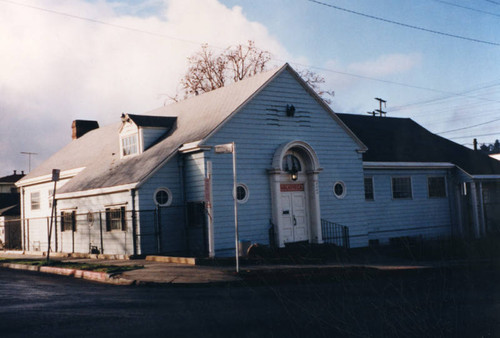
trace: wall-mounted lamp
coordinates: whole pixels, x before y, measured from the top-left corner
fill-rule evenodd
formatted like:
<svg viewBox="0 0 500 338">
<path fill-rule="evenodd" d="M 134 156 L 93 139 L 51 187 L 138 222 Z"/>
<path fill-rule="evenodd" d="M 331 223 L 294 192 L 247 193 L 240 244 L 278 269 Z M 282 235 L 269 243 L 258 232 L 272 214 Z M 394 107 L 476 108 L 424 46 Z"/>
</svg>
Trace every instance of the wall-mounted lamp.
<svg viewBox="0 0 500 338">
<path fill-rule="evenodd" d="M 295 165 L 295 163 L 296 162 L 292 161 L 292 167 L 289 171 L 290 175 L 292 181 L 296 181 L 298 178 L 298 170 Z"/>
<path fill-rule="evenodd" d="M 296 110 L 294 106 L 292 105 L 288 105 L 287 103 L 286 109 L 286 113 L 288 117 L 293 117 L 295 113 L 295 109 Z"/>
</svg>

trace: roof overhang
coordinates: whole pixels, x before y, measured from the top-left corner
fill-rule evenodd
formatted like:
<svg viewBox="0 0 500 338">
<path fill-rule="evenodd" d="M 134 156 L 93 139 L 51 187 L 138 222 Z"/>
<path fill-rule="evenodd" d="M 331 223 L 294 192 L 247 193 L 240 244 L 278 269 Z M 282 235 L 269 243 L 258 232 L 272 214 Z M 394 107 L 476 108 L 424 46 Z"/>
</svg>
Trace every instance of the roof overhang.
<svg viewBox="0 0 500 338">
<path fill-rule="evenodd" d="M 52 174 L 48 174 L 48 175 L 39 176 L 34 178 L 22 179 L 14 184 L 18 187 L 23 187 L 33 185 L 50 182 L 52 181 Z M 80 172 L 86 168 L 84 167 L 80 167 L 82 168 L 78 168 L 62 171 L 61 172 L 59 178 L 62 179 L 66 179 L 71 178 L 75 176 Z"/>
<path fill-rule="evenodd" d="M 471 175 L 470 177 L 474 180 L 500 180 L 500 175 Z"/>
<path fill-rule="evenodd" d="M 183 144 L 178 150 L 181 153 L 187 153 L 210 150 L 213 147 L 209 146 L 203 146 L 202 143 L 203 140 L 202 140 L 197 141 Z"/>
<path fill-rule="evenodd" d="M 453 168 L 456 166 L 452 163 L 444 162 L 363 162 L 363 167 L 366 169 L 446 169 Z"/>
</svg>

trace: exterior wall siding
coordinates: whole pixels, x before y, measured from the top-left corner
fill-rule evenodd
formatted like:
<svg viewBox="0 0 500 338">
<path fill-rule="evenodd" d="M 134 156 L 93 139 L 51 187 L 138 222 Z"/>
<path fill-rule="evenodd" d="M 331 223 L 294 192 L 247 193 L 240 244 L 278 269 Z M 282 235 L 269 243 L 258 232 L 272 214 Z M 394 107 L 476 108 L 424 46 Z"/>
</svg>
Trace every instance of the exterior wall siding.
<svg viewBox="0 0 500 338">
<path fill-rule="evenodd" d="M 364 176 L 373 178 L 374 201 L 366 201 L 364 217 L 366 217 L 369 231 L 369 239 L 378 240 L 382 244 L 388 243 L 391 238 L 410 236 L 414 237 L 433 238 L 451 235 L 453 222 L 452 215 L 452 206 L 454 202 L 453 182 L 449 170 L 387 170 L 367 169 Z M 392 177 L 411 177 L 412 193 L 412 198 L 406 199 L 394 199 L 392 192 Z M 428 197 L 428 186 L 427 177 L 445 176 L 448 194 L 444 198 Z"/>
<path fill-rule="evenodd" d="M 127 191 L 122 192 L 70 199 L 65 199 L 57 201 L 57 206 L 58 216 L 63 211 L 76 211 L 76 231 L 62 231 L 60 219 L 57 224 L 58 251 L 63 252 L 70 252 L 89 253 L 91 247 L 97 247 L 101 253 L 108 254 L 120 254 L 129 255 L 133 254 L 133 230 L 130 211 L 132 207 L 131 193 Z M 106 231 L 106 215 L 104 211 L 107 207 L 112 208 L 118 208 L 123 205 L 127 211 L 125 230 L 116 230 Z M 90 223 L 86 221 L 88 212 L 94 213 L 94 221 Z M 103 246 L 101 246 L 101 233 Z M 50 245 L 54 247 L 54 243 Z"/>
<path fill-rule="evenodd" d="M 184 208 L 182 164 L 179 160 L 179 156 L 175 156 L 162 167 L 138 189 L 138 203 L 137 208 L 141 211 L 138 222 L 140 226 L 138 230 L 140 239 L 141 253 L 159 253 L 157 252 L 176 254 L 185 251 L 186 247 L 184 216 L 185 209 Z M 169 207 L 160 207 L 158 212 L 155 214 L 157 207 L 154 201 L 154 197 L 155 193 L 158 188 L 167 188 L 170 192 L 172 196 L 172 201 Z M 156 239 L 158 234 L 161 238 L 160 242 Z"/>
<path fill-rule="evenodd" d="M 143 150 L 146 150 L 154 144 L 156 144 L 159 139 L 165 134 L 166 130 L 163 128 L 141 128 L 142 137 L 143 141 Z"/>
<path fill-rule="evenodd" d="M 238 205 L 240 239 L 269 245 L 269 232 L 271 216 L 270 180 L 268 172 L 275 152 L 280 145 L 295 140 L 300 140 L 309 143 L 317 154 L 323 171 L 319 174 L 319 184 L 321 217 L 333 222 L 341 223 L 349 227 L 354 239 L 352 246 L 367 246 L 367 231 L 361 214 L 364 206 L 363 176 L 361 155 L 355 151 L 360 147 L 354 141 L 323 108 L 288 72 L 283 72 L 207 141 L 207 145 L 215 145 L 235 141 L 237 153 L 237 175 L 239 183 L 244 183 L 249 189 L 249 198 L 246 203 Z M 232 194 L 232 158 L 230 154 L 212 154 L 211 159 L 213 163 L 213 192 L 215 249 L 217 255 L 230 255 L 234 253 L 234 218 Z M 346 185 L 348 192 L 344 199 L 336 199 L 333 194 L 333 183 L 341 179 Z M 296 109 L 295 117 L 286 117 L 286 104 L 293 104 Z"/>
</svg>

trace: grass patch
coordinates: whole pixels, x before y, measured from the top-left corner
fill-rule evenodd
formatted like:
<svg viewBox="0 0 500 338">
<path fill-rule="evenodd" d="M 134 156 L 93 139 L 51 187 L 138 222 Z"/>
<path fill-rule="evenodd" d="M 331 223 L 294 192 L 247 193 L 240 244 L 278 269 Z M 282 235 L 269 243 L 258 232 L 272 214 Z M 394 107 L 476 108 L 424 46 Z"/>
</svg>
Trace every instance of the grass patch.
<svg viewBox="0 0 500 338">
<path fill-rule="evenodd" d="M 40 260 L 18 259 L 4 258 L 0 258 L 0 263 L 8 263 L 28 265 L 35 266 L 47 266 L 63 268 L 83 270 L 90 271 L 110 273 L 120 273 L 124 272 L 143 268 L 143 265 L 127 265 L 121 266 L 90 263 L 66 262 L 62 261 L 54 260 L 47 261 L 46 259 Z"/>
</svg>

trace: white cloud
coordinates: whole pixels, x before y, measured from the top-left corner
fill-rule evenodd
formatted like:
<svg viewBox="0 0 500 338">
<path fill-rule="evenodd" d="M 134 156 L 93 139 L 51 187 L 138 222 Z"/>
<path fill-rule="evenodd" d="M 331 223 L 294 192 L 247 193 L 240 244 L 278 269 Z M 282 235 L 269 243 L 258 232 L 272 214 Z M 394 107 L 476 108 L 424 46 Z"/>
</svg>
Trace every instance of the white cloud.
<svg viewBox="0 0 500 338">
<path fill-rule="evenodd" d="M 390 75 L 406 72 L 412 69 L 420 64 L 422 59 L 421 55 L 417 53 L 411 54 L 393 54 L 383 55 L 374 60 L 364 61 L 366 62 L 354 63 L 347 66 L 349 70 L 359 75 L 371 77 L 384 77 Z"/>
<path fill-rule="evenodd" d="M 28 169 L 20 151 L 33 151 L 41 154 L 34 159 L 35 165 L 70 141 L 70 122 L 75 119 L 97 119 L 101 125 L 116 121 L 122 112 L 142 113 L 161 105 L 166 98 L 160 94 L 174 94 L 179 80 L 186 68 L 186 57 L 198 49 L 201 43 L 224 47 L 252 40 L 261 48 L 268 50 L 281 59 L 289 59 L 290 55 L 262 24 L 246 19 L 240 7 L 227 8 L 216 0 L 189 0 L 147 1 L 138 6 L 119 3 L 49 0 L 23 2 L 28 5 L 108 23 L 107 25 L 8 3 L 0 3 L 0 64 L 2 68 L 0 75 L 0 156 L 1 160 L 0 176 L 10 173 L 12 169 Z M 116 26 L 130 27 L 139 31 L 117 28 Z M 151 32 L 161 35 L 149 34 L 140 31 Z"/>
</svg>

